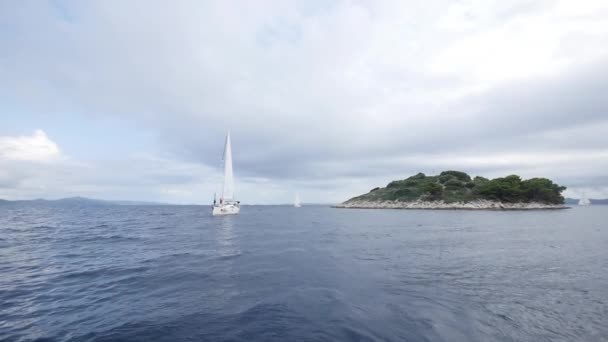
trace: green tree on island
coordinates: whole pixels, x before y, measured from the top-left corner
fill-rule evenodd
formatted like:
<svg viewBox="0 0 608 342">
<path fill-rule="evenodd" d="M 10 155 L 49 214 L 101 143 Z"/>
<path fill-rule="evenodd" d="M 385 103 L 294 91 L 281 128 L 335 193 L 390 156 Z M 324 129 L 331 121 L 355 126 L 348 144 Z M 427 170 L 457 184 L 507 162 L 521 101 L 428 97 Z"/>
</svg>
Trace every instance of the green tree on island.
<svg viewBox="0 0 608 342">
<path fill-rule="evenodd" d="M 395 201 L 412 201 L 416 200 L 454 202 L 468 202 L 478 200 L 488 200 L 507 203 L 526 203 L 535 202 L 549 204 L 564 204 L 564 197 L 560 194 L 567 188 L 556 184 L 546 178 L 532 178 L 524 181 L 517 175 L 511 175 L 490 180 L 479 176 L 472 179 L 466 172 L 450 170 L 441 172 L 438 176 L 430 176 L 420 173 L 405 179 L 390 182 L 385 188 L 375 188 L 368 193 L 351 199 L 352 200 L 384 201 L 388 200 Z"/>
</svg>

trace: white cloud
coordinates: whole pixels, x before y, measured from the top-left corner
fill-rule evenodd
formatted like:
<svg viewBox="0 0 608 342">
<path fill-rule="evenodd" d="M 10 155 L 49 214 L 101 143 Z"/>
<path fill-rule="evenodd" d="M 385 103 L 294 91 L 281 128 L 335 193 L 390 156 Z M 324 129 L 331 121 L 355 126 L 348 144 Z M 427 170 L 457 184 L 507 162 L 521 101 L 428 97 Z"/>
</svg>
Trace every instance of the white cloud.
<svg viewBox="0 0 608 342">
<path fill-rule="evenodd" d="M 31 136 L 0 136 L 0 160 L 30 161 L 39 162 L 48 162 L 60 159 L 61 157 L 61 153 L 56 143 L 49 139 L 49 138 L 43 130 L 38 129 Z"/>
</svg>

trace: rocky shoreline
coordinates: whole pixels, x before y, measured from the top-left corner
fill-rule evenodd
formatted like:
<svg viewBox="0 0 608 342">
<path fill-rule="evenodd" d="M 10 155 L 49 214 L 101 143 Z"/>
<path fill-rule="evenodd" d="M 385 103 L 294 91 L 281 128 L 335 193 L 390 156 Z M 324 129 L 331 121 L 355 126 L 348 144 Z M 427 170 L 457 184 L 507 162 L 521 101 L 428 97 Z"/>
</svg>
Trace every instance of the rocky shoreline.
<svg viewBox="0 0 608 342">
<path fill-rule="evenodd" d="M 443 201 L 425 201 L 419 200 L 406 202 L 396 201 L 369 201 L 353 200 L 332 206 L 335 208 L 360 209 L 412 209 L 435 210 L 529 210 L 568 209 L 569 207 L 563 204 L 548 204 L 535 202 L 527 203 L 506 203 L 484 200 L 479 200 L 468 202 L 462 202 L 446 203 Z"/>
</svg>

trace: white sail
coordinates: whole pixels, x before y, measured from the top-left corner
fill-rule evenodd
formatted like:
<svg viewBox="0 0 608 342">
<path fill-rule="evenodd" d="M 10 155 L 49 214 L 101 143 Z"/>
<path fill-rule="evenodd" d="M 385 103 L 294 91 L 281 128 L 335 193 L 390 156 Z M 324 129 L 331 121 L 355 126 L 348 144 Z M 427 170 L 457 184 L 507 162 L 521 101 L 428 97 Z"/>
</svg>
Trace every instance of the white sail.
<svg viewBox="0 0 608 342">
<path fill-rule="evenodd" d="M 212 209 L 212 215 L 229 215 L 238 214 L 240 210 L 240 202 L 235 200 L 234 195 L 234 182 L 232 160 L 230 133 L 227 133 L 223 158 L 224 164 L 224 178 L 221 196 L 219 202 L 214 198 L 214 203 Z"/>
<path fill-rule="evenodd" d="M 585 193 L 586 192 L 583 192 L 581 198 L 579 200 L 578 205 L 581 206 L 587 206 L 591 204 L 590 200 L 587 197 Z"/>
<path fill-rule="evenodd" d="M 301 207 L 301 205 L 299 193 L 296 193 L 295 196 L 294 203 L 294 207 Z"/>
<path fill-rule="evenodd" d="M 230 200 L 234 199 L 234 182 L 232 162 L 231 142 L 230 137 L 230 133 L 228 132 L 226 139 L 224 153 L 224 179 L 222 197 L 223 200 Z"/>
</svg>

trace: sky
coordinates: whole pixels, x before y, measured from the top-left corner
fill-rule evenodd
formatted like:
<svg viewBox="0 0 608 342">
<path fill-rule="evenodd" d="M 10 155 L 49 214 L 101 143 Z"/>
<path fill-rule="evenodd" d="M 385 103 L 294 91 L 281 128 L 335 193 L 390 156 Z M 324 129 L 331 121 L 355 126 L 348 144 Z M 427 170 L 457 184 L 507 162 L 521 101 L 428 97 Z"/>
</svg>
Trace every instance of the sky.
<svg viewBox="0 0 608 342">
<path fill-rule="evenodd" d="M 547 177 L 568 188 L 564 194 L 569 197 L 608 198 L 608 1 L 566 1 L 404 1 L 137 1 L 0 1 L 0 199 L 57 198 L 79 196 L 113 200 L 142 200 L 181 204 L 208 204 L 221 186 L 221 162 L 225 133 L 231 130 L 237 198 L 248 204 L 289 203 L 298 191 L 304 203 L 335 203 L 420 172 L 435 174 L 449 169 L 492 178 L 516 173 L 524 178 Z"/>
</svg>

